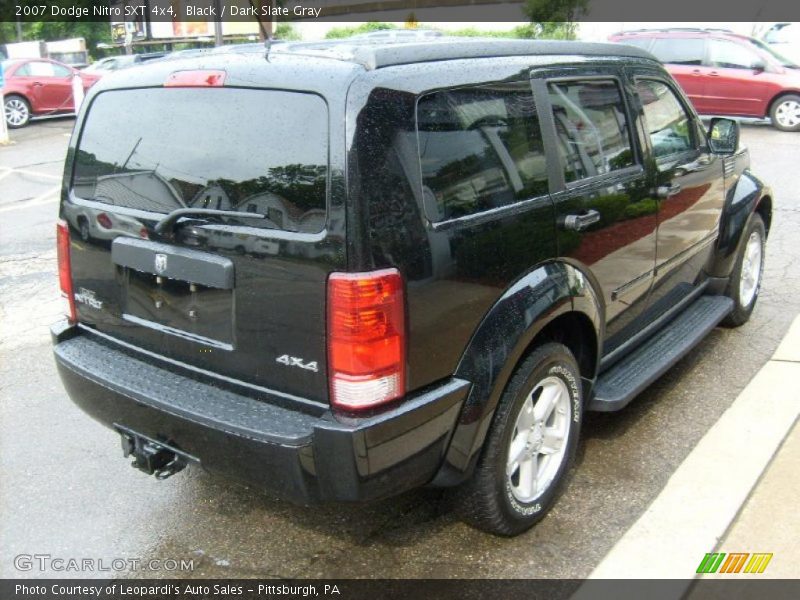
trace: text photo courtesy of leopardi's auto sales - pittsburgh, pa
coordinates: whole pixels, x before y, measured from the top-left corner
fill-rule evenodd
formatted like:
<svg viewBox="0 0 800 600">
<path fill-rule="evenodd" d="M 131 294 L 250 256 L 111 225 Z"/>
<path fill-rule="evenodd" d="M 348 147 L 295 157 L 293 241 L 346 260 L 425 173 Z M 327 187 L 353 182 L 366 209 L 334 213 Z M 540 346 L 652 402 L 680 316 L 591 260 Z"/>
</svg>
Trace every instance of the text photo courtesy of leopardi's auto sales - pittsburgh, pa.
<svg viewBox="0 0 800 600">
<path fill-rule="evenodd" d="M 800 477 L 800 282 L 800 5 L 792 0 L 635 2 L 631 0 L 9 0 L 0 6 L 0 554 L 0 599 L 405 598 L 797 598 L 800 593 L 800 524 L 795 511 Z"/>
</svg>

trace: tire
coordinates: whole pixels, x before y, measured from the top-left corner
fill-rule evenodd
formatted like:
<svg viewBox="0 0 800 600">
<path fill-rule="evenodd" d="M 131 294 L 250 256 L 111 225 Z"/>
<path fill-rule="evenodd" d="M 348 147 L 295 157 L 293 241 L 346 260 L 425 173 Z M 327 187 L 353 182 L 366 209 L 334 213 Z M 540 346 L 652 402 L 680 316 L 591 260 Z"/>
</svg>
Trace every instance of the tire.
<svg viewBox="0 0 800 600">
<path fill-rule="evenodd" d="M 29 123 L 31 115 L 29 102 L 21 96 L 13 94 L 5 97 L 4 102 L 4 114 L 8 127 L 12 129 L 20 128 L 25 126 Z"/>
<path fill-rule="evenodd" d="M 764 265 L 766 233 L 764 223 L 759 213 L 754 213 L 743 235 L 742 241 L 727 288 L 726 295 L 734 301 L 734 310 L 723 320 L 722 325 L 730 327 L 739 327 L 748 321 L 753 311 L 759 295 Z"/>
<path fill-rule="evenodd" d="M 472 478 L 455 492 L 455 506 L 463 520 L 480 529 L 497 535 L 512 536 L 525 531 L 543 518 L 556 501 L 574 461 L 583 413 L 583 402 L 579 369 L 571 351 L 561 343 L 546 343 L 535 349 L 518 367 L 500 400 L 480 458 Z M 538 487 L 525 484 L 530 478 L 523 479 L 523 468 L 528 473 L 538 473 L 546 482 Z M 550 413 L 536 414 L 556 392 L 558 396 L 551 404 Z M 547 430 L 564 432 L 559 445 L 555 436 L 547 440 Z M 523 460 L 508 460 L 513 447 L 522 456 Z M 534 423 L 528 428 L 531 419 Z"/>
<path fill-rule="evenodd" d="M 774 101 L 770 109 L 770 116 L 773 126 L 780 131 L 795 132 L 800 131 L 800 95 L 789 94 L 780 97 Z"/>
</svg>

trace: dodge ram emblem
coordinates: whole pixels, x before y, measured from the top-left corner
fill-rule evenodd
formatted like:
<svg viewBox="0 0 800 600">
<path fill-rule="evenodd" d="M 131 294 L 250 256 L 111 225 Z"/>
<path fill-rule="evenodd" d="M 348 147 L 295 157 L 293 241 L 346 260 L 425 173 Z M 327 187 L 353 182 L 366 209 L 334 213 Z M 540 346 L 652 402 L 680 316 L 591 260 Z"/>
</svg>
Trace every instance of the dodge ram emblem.
<svg viewBox="0 0 800 600">
<path fill-rule="evenodd" d="M 158 274 L 162 274 L 166 271 L 167 267 L 167 255 L 163 254 L 155 254 L 155 270 Z"/>
</svg>

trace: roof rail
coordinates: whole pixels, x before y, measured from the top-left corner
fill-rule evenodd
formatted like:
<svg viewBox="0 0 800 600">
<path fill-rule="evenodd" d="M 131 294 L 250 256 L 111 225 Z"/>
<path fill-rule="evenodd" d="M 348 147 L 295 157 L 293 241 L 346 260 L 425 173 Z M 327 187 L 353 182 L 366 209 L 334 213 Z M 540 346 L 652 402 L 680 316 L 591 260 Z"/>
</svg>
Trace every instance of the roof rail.
<svg viewBox="0 0 800 600">
<path fill-rule="evenodd" d="M 618 44 L 539 40 L 500 40 L 493 38 L 468 38 L 444 36 L 427 40 L 389 41 L 378 41 L 370 39 L 347 39 L 339 41 L 286 43 L 272 48 L 271 56 L 282 54 L 302 55 L 351 62 L 362 65 L 367 71 L 391 66 L 448 60 L 540 55 L 563 55 L 618 56 L 653 59 L 650 54 L 638 48 Z"/>
</svg>

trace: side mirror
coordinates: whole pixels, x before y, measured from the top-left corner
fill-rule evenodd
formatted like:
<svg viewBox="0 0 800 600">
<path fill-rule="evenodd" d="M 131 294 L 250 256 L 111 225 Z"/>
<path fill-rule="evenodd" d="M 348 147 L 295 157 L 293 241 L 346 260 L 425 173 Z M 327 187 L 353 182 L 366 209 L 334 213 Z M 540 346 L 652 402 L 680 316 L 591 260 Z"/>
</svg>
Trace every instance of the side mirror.
<svg viewBox="0 0 800 600">
<path fill-rule="evenodd" d="M 717 154 L 726 155 L 734 154 L 738 150 L 740 133 L 738 123 L 733 120 L 725 118 L 712 118 L 708 132 L 709 144 L 711 151 Z"/>
<path fill-rule="evenodd" d="M 766 62 L 762 61 L 758 61 L 754 63 L 753 62 L 752 69 L 756 72 L 763 72 L 767 69 L 767 65 Z"/>
</svg>

